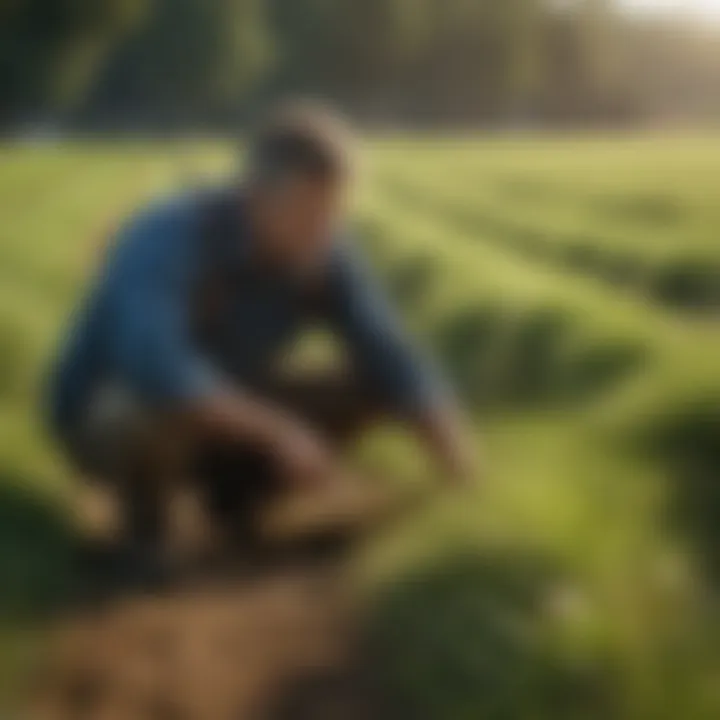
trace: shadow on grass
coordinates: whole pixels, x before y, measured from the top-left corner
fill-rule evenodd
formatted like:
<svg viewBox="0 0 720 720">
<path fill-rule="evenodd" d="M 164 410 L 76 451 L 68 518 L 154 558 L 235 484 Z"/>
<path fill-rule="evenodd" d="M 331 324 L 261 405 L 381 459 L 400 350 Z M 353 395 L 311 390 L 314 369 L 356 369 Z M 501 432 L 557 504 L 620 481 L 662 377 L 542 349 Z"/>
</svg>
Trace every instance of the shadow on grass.
<svg viewBox="0 0 720 720">
<path fill-rule="evenodd" d="M 37 484 L 8 472 L 0 473 L 0 623 L 22 622 L 32 624 L 95 601 L 106 600 L 133 590 L 126 576 L 120 547 L 113 543 L 89 539 L 78 532 L 68 508 L 50 494 L 37 490 Z"/>
<path fill-rule="evenodd" d="M 706 258 L 677 258 L 657 269 L 650 279 L 649 288 L 650 296 L 670 306 L 714 313 L 720 306 L 720 264 Z"/>
<path fill-rule="evenodd" d="M 436 274 L 437 261 L 431 256 L 419 255 L 395 264 L 390 269 L 387 281 L 390 294 L 402 308 L 412 311 L 416 303 L 421 300 L 431 287 Z"/>
<path fill-rule="evenodd" d="M 33 618 L 52 611 L 68 599 L 73 583 L 73 566 L 75 542 L 70 522 L 64 508 L 58 502 L 48 498 L 27 483 L 3 472 L 0 476 L 0 616 L 4 618 Z"/>
<path fill-rule="evenodd" d="M 634 374 L 641 372 L 648 358 L 647 350 L 639 340 L 609 339 L 602 343 L 575 339 L 578 329 L 566 313 L 556 308 L 537 308 L 518 317 L 496 305 L 465 309 L 439 323 L 435 330 L 434 342 L 446 368 L 468 404 L 482 408 L 494 407 L 573 406 L 593 400 Z"/>
<path fill-rule="evenodd" d="M 488 401 L 489 392 L 488 385 L 489 364 L 498 337 L 502 334 L 505 320 L 497 309 L 479 307 L 475 308 L 470 307 L 457 313 L 440 324 L 436 329 L 434 335 L 434 344 L 454 385 L 462 391 L 464 397 L 469 404 L 480 407 Z"/>
<path fill-rule="evenodd" d="M 447 718 L 482 718 L 486 720 L 516 720 L 533 719 L 574 720 L 613 717 L 611 679 L 606 663 L 565 655 L 553 641 L 553 620 L 549 617 L 548 600 L 562 583 L 558 572 L 541 559 L 515 553 L 451 556 L 397 583 L 377 604 L 369 633 L 368 664 L 379 693 L 388 704 L 387 716 L 404 720 L 443 720 Z"/>
<path fill-rule="evenodd" d="M 669 464 L 673 482 L 669 507 L 670 521 L 688 540 L 708 578 L 716 588 L 720 590 L 720 401 L 711 397 L 683 403 L 657 417 L 644 432 L 644 446 L 654 455 Z"/>
</svg>

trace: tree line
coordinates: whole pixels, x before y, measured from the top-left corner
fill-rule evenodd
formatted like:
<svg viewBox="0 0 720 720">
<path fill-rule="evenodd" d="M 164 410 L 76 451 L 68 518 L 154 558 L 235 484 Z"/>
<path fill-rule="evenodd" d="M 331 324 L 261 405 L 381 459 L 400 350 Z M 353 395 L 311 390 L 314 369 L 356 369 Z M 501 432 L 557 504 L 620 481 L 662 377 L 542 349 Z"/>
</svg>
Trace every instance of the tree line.
<svg viewBox="0 0 720 720">
<path fill-rule="evenodd" d="M 580 123 L 620 123 L 720 115 L 720 34 L 682 22 L 626 15 L 610 0 L 227 0 L 0 0 L 0 124 L 6 127 L 43 118 L 61 119 L 70 124 L 90 129 L 224 127 L 242 120 L 256 105 L 279 94 L 311 94 L 333 99 L 359 118 L 381 125 L 439 126 Z"/>
</svg>

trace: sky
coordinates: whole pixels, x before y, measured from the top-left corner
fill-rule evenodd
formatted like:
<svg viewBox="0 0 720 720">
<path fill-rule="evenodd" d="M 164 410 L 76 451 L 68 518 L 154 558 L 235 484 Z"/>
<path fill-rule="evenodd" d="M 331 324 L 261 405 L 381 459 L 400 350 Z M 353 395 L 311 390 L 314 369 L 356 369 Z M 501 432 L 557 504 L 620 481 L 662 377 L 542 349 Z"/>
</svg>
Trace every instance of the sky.
<svg viewBox="0 0 720 720">
<path fill-rule="evenodd" d="M 621 2 L 631 9 L 639 9 L 643 10 L 647 9 L 664 11 L 671 10 L 677 12 L 720 20 L 720 0 L 621 0 Z"/>
</svg>

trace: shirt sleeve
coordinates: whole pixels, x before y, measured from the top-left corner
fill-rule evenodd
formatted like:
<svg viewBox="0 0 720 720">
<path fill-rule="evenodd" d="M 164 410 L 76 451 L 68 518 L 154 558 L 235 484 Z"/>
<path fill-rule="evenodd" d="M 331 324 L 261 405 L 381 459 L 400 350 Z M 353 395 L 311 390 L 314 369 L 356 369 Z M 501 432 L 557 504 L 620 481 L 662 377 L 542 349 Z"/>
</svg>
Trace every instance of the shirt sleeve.
<svg viewBox="0 0 720 720">
<path fill-rule="evenodd" d="M 417 416 L 435 408 L 445 400 L 449 393 L 429 360 L 408 337 L 379 285 L 357 253 L 344 246 L 334 258 L 330 273 L 330 316 L 337 331 L 347 343 L 362 377 L 372 392 L 377 392 L 390 408 L 402 416 Z"/>
<path fill-rule="evenodd" d="M 197 243 L 193 241 L 197 222 L 188 207 L 173 207 L 152 212 L 131 224 L 120 236 L 113 265 L 113 278 L 111 282 L 111 311 L 108 338 L 113 369 L 121 380 L 146 401 L 154 405 L 174 405 L 186 403 L 213 392 L 219 383 L 215 371 L 192 344 L 189 315 L 189 304 L 197 266 Z"/>
</svg>

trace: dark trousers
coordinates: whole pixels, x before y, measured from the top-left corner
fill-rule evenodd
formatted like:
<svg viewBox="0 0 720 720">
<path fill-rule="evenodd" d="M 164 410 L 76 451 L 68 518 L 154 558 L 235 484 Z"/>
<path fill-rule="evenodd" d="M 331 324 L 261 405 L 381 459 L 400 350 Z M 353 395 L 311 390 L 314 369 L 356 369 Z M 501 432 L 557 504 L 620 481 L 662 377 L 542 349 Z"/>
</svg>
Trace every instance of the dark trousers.
<svg viewBox="0 0 720 720">
<path fill-rule="evenodd" d="M 184 456 L 183 467 L 173 469 L 194 482 L 213 523 L 218 524 L 240 542 L 250 542 L 258 513 L 282 491 L 283 479 L 279 476 L 275 459 L 254 447 L 210 438 L 197 443 L 190 439 L 191 451 Z M 339 450 L 382 415 L 377 405 L 366 391 L 353 381 L 344 377 L 328 376 L 273 382 L 262 388 L 258 394 L 288 411 L 319 433 L 333 449 Z M 159 543 L 165 531 L 165 518 L 168 503 L 167 491 L 159 477 L 158 465 L 143 462 L 141 455 L 135 468 L 122 479 L 121 491 L 128 533 L 142 544 Z"/>
</svg>

